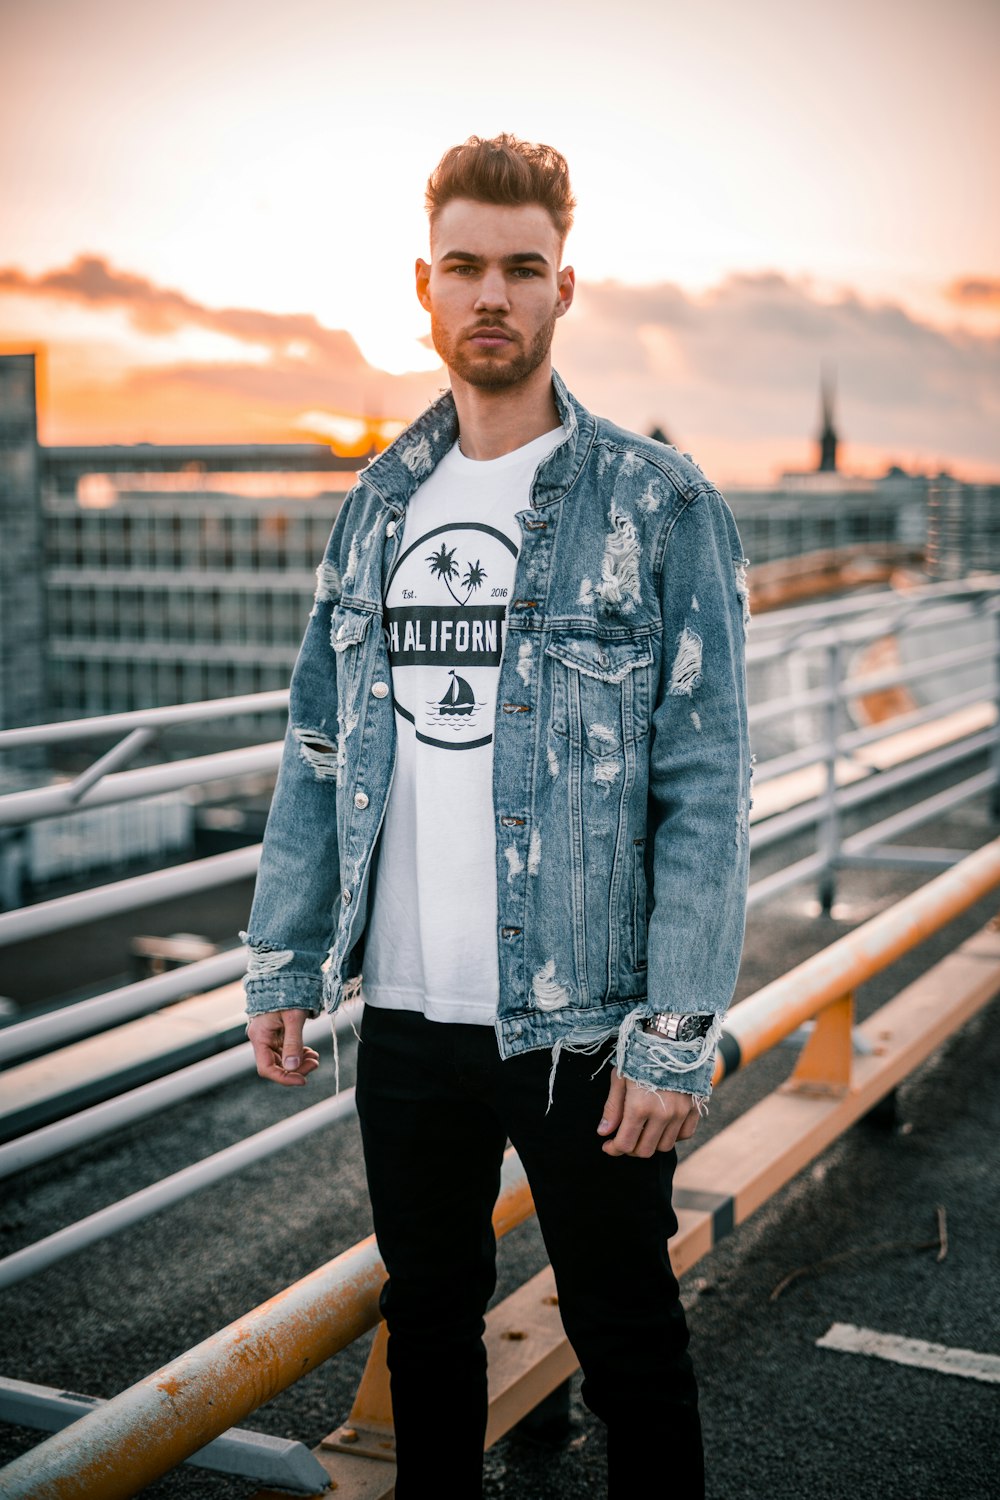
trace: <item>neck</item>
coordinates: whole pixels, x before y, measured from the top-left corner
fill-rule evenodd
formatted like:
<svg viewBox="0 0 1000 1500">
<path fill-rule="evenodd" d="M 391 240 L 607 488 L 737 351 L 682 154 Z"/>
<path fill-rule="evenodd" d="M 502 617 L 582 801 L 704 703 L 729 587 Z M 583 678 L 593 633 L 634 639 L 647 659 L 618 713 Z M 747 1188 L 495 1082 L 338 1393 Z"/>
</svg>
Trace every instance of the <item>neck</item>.
<svg viewBox="0 0 1000 1500">
<path fill-rule="evenodd" d="M 459 425 L 461 451 L 466 458 L 482 461 L 497 458 L 522 446 L 558 426 L 560 419 L 553 392 L 550 359 L 546 361 L 516 386 L 493 390 L 472 386 L 452 372 L 451 384 Z"/>
</svg>

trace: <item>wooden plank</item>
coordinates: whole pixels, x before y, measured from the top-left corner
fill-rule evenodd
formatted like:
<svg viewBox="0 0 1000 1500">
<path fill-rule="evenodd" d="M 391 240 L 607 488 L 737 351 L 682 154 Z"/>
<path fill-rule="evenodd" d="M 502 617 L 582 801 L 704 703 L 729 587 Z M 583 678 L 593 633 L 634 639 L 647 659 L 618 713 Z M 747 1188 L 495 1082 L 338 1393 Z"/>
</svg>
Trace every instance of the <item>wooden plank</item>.
<svg viewBox="0 0 1000 1500">
<path fill-rule="evenodd" d="M 485 1339 L 489 1374 L 489 1412 L 486 1447 L 496 1442 L 577 1368 L 577 1361 L 562 1329 L 551 1266 L 545 1268 L 487 1314 Z M 337 1428 L 314 1452 L 335 1482 L 339 1500 L 384 1500 L 393 1494 L 395 1466 L 385 1459 L 385 1430 L 380 1426 L 366 1427 L 362 1422 L 352 1421 L 349 1427 Z M 441 1409 L 442 1441 L 447 1442 L 448 1411 Z M 344 1431 L 357 1434 L 345 1445 Z"/>
<path fill-rule="evenodd" d="M 996 705 L 991 701 L 985 700 L 956 710 L 938 719 L 889 734 L 878 740 L 858 748 L 856 760 L 875 770 L 885 770 L 990 728 L 996 721 Z"/>
<path fill-rule="evenodd" d="M 836 785 L 845 786 L 961 740 L 992 726 L 996 719 L 996 706 L 988 700 L 953 711 L 939 719 L 890 734 L 877 741 L 859 747 L 853 755 L 838 754 L 836 761 Z M 754 823 L 814 799 L 826 791 L 828 771 L 825 762 L 818 760 L 796 770 L 755 784 L 750 820 Z"/>
<path fill-rule="evenodd" d="M 246 1022 L 243 986 L 238 980 L 204 995 L 194 996 L 158 1011 L 33 1059 L 5 1071 L 0 1112 L 0 1141 L 9 1139 L 186 1064 L 214 1054 L 244 1035 Z"/>
<path fill-rule="evenodd" d="M 548 1266 L 491 1311 L 487 1318 L 486 1344 L 489 1362 L 490 1407 L 486 1443 L 490 1447 L 577 1369 L 577 1361 L 565 1335 L 558 1309 L 554 1275 Z"/>
<path fill-rule="evenodd" d="M 896 996 L 858 1028 L 873 1047 L 870 1053 L 854 1059 L 851 1086 L 842 1096 L 800 1094 L 778 1089 L 682 1162 L 676 1173 L 674 1195 L 679 1227 L 669 1249 L 674 1270 L 679 1277 L 708 1252 L 724 1232 L 746 1219 L 1000 992 L 1000 924 L 993 921 Z M 493 1443 L 576 1369 L 577 1362 L 559 1322 L 551 1266 L 546 1268 L 488 1314 L 486 1339 L 490 1374 L 490 1411 L 487 1446 Z M 338 1500 L 392 1500 L 395 1470 L 393 1463 L 322 1446 L 314 1451 L 336 1485 Z M 447 1442 L 447 1411 L 442 1411 L 442 1442 Z"/>
<path fill-rule="evenodd" d="M 954 1032 L 1000 992 L 1000 934 L 987 927 L 922 976 L 856 1029 L 873 1045 L 871 1054 L 854 1057 L 852 1088 L 843 1098 L 813 1098 L 780 1090 L 767 1097 L 681 1164 L 676 1179 L 678 1189 L 706 1189 L 733 1198 L 735 1224 L 745 1219 L 921 1063 Z"/>
</svg>

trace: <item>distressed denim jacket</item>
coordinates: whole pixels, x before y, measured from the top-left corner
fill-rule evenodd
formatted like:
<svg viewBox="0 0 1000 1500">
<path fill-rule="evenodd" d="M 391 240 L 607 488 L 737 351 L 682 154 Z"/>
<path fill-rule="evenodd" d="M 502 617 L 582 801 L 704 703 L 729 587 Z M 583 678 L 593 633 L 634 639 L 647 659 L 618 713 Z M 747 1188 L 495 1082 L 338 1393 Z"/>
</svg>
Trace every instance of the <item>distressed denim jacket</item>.
<svg viewBox="0 0 1000 1500">
<path fill-rule="evenodd" d="M 633 434 L 587 412 L 553 371 L 553 394 L 567 435 L 537 467 L 528 507 L 517 514 L 522 533 L 501 656 L 494 730 L 493 779 L 500 989 L 496 1033 L 501 1056 L 551 1048 L 553 1077 L 561 1048 L 590 1051 L 616 1033 L 618 1071 L 645 1086 L 708 1096 L 719 1032 L 736 983 L 745 927 L 752 769 L 748 738 L 744 655 L 749 612 L 743 547 L 729 505 L 697 466 L 668 445 Z M 368 905 L 397 748 L 391 672 L 382 622 L 384 584 L 399 549 L 406 502 L 459 435 L 451 391 L 442 395 L 361 473 L 336 518 L 317 576 L 316 594 L 290 684 L 289 720 L 248 923 L 247 1013 L 295 1007 L 332 1011 L 360 989 Z M 682 1044 L 642 1030 L 642 1019 L 663 1010 L 714 1016 L 705 1038 Z"/>
</svg>

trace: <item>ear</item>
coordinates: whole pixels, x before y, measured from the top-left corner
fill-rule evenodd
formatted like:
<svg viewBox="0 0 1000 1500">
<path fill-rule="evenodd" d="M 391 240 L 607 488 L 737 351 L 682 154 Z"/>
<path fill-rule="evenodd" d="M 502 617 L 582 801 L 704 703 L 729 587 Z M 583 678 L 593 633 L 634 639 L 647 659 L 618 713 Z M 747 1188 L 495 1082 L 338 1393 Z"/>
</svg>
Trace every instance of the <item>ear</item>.
<svg viewBox="0 0 1000 1500">
<path fill-rule="evenodd" d="M 573 266 L 567 266 L 558 272 L 556 316 L 563 316 L 568 310 L 572 303 L 575 289 L 575 272 Z"/>
<path fill-rule="evenodd" d="M 415 264 L 415 280 L 417 297 L 424 309 L 430 312 L 431 304 L 429 289 L 429 282 L 431 271 L 431 267 L 429 263 L 418 257 Z"/>
</svg>

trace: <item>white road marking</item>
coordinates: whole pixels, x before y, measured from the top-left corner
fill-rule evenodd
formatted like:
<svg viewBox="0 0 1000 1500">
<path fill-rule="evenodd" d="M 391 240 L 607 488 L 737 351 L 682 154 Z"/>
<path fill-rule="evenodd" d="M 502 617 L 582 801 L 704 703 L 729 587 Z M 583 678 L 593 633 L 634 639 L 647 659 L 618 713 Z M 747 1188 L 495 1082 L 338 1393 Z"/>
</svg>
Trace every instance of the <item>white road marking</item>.
<svg viewBox="0 0 1000 1500">
<path fill-rule="evenodd" d="M 879 1332 L 849 1324 L 836 1323 L 816 1342 L 817 1347 L 881 1358 L 896 1363 L 979 1380 L 990 1383 L 1000 1383 L 1000 1356 Z"/>
</svg>

